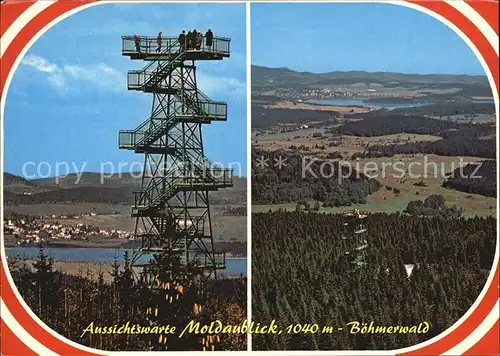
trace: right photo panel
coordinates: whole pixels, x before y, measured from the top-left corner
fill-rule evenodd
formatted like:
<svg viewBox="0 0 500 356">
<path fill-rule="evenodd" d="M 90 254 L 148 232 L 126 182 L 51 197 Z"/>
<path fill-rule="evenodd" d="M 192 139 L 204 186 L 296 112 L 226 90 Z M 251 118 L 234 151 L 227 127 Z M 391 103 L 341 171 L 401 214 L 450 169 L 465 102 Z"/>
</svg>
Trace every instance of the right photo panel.
<svg viewBox="0 0 500 356">
<path fill-rule="evenodd" d="M 497 178 L 495 109 L 492 89 L 480 61 L 462 37 L 445 24 L 422 12 L 403 6 L 386 4 L 254 3 L 251 7 L 252 64 L 251 73 L 252 150 L 251 155 L 252 237 L 251 259 L 252 321 L 271 326 L 272 332 L 252 335 L 252 350 L 393 350 L 418 344 L 444 332 L 465 315 L 483 290 L 494 260 L 497 230 Z"/>
</svg>

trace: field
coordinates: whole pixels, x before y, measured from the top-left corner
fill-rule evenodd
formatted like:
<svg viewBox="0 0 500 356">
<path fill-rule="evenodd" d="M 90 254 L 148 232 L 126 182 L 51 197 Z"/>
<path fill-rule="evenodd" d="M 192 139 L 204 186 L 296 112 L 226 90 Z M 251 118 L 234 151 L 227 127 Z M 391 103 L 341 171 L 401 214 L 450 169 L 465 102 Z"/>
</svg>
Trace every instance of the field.
<svg viewBox="0 0 500 356">
<path fill-rule="evenodd" d="M 471 118 L 470 116 L 466 115 L 455 115 L 443 117 L 439 116 L 429 116 L 429 117 L 437 119 L 446 120 L 457 122 L 467 122 L 471 120 L 476 123 L 488 123 L 495 122 L 495 115 L 489 114 L 478 114 Z"/>
<path fill-rule="evenodd" d="M 357 106 L 337 106 L 329 105 L 307 104 L 309 103 L 286 101 L 280 101 L 267 105 L 263 105 L 264 107 L 269 108 L 295 109 L 317 110 L 324 111 L 329 111 L 342 113 L 365 113 L 371 111 L 371 109 L 363 107 Z"/>
<path fill-rule="evenodd" d="M 327 136 L 325 128 L 307 128 L 301 130 L 285 132 L 281 132 L 269 131 L 264 134 L 253 135 L 252 140 L 254 147 L 266 150 L 289 149 L 291 145 L 308 147 L 310 149 L 304 154 L 319 153 L 340 152 L 344 157 L 344 159 L 349 159 L 355 153 L 364 151 L 365 147 L 376 144 L 378 145 L 400 143 L 407 143 L 425 141 L 433 141 L 442 140 L 439 136 L 415 134 L 408 134 L 404 133 L 372 137 L 360 137 L 344 135 L 335 137 Z M 330 140 L 334 141 L 339 145 L 332 147 L 328 146 Z M 325 146 L 325 149 L 316 149 L 315 146 Z M 313 137 L 321 133 L 325 137 Z"/>
<path fill-rule="evenodd" d="M 352 206 L 332 207 L 321 207 L 318 212 L 321 213 L 334 214 L 338 214 L 351 211 L 354 209 L 358 209 L 365 212 L 372 212 L 391 213 L 402 212 L 407 206 L 410 201 L 421 200 L 427 196 L 417 195 L 408 195 L 391 198 L 392 199 L 376 202 L 367 202 L 367 204 L 353 204 Z M 465 205 L 469 210 L 464 211 L 463 216 L 468 218 L 476 216 L 493 216 L 496 214 L 495 201 L 492 197 L 493 202 L 492 209 L 481 209 L 481 207 L 471 209 L 468 205 L 462 204 L 458 201 L 447 201 L 447 205 L 451 205 L 455 204 L 463 208 Z M 286 204 L 262 205 L 252 205 L 252 213 L 275 211 L 280 209 L 286 211 L 295 211 L 296 207 L 296 203 L 290 203 Z M 310 205 L 314 203 L 314 201 L 309 201 Z M 367 200 L 371 200 L 371 195 Z"/>
<path fill-rule="evenodd" d="M 484 210 L 489 210 L 491 206 L 496 207 L 496 199 L 492 197 L 487 197 L 480 195 L 470 194 L 441 187 L 447 173 L 463 164 L 484 160 L 476 157 L 456 157 L 432 155 L 398 155 L 390 159 L 386 158 L 368 159 L 360 160 L 360 166 L 368 167 L 369 162 L 373 162 L 379 167 L 397 162 L 401 162 L 407 169 L 407 174 L 402 178 L 398 178 L 398 174 L 395 165 L 388 166 L 384 175 L 376 178 L 384 185 L 399 189 L 401 191 L 400 195 L 419 195 L 422 199 L 432 194 L 442 194 L 448 204 L 455 204 L 467 211 Z M 368 202 L 379 203 L 386 200 L 394 198 L 394 193 L 384 188 L 380 190 L 368 198 Z M 426 186 L 414 186 L 422 181 Z M 495 209 L 493 208 L 490 213 L 495 214 Z"/>
<path fill-rule="evenodd" d="M 318 212 L 321 213 L 329 213 L 334 214 L 341 213 L 358 209 L 368 212 L 382 212 L 391 213 L 404 210 L 409 202 L 413 200 L 417 200 L 421 197 L 414 195 L 408 196 L 400 197 L 378 203 L 354 204 L 352 206 L 332 207 L 321 207 Z M 259 212 L 268 212 L 270 208 L 273 211 L 280 209 L 287 211 L 295 211 L 296 207 L 296 203 L 290 203 L 286 204 L 264 205 L 252 205 L 252 212 L 256 213 Z M 312 204 L 313 200 L 308 202 Z"/>
<path fill-rule="evenodd" d="M 444 197 L 448 205 L 456 205 L 464 210 L 464 216 L 470 216 L 479 215 L 483 216 L 496 214 L 496 198 L 466 193 L 442 187 L 442 183 L 446 179 L 446 175 L 454 169 L 472 162 L 481 161 L 485 158 L 473 157 L 441 156 L 433 154 L 397 155 L 389 158 L 375 158 L 351 160 L 353 154 L 362 152 L 371 145 L 383 145 L 442 140 L 440 136 L 401 133 L 390 135 L 369 137 L 343 136 L 334 136 L 324 128 L 313 127 L 287 132 L 279 132 L 279 128 L 263 131 L 253 135 L 253 146 L 267 151 L 286 150 L 294 149 L 302 155 L 324 159 L 328 153 L 337 152 L 341 154 L 343 161 L 362 173 L 378 180 L 384 187 L 372 195 L 367 197 L 367 204 L 349 207 L 327 208 L 321 208 L 319 212 L 336 213 L 357 208 L 366 211 L 390 212 L 403 211 L 410 200 L 422 200 L 433 194 L 439 194 Z M 270 205 L 253 205 L 253 212 L 263 212 L 280 208 L 286 210 L 295 210 L 296 203 Z M 331 141 L 335 141 L 335 146 L 329 147 Z M 400 190 L 398 194 L 394 194 L 394 189 Z"/>
</svg>

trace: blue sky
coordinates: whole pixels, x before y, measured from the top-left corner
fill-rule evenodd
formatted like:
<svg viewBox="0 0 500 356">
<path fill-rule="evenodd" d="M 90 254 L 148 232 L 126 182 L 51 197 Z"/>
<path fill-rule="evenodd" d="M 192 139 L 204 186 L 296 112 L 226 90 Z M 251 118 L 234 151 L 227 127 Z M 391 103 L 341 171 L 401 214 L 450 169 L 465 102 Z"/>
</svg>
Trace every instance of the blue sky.
<svg viewBox="0 0 500 356">
<path fill-rule="evenodd" d="M 214 100 L 228 101 L 228 121 L 203 125 L 205 153 L 212 162 L 220 162 L 227 165 L 232 162 L 240 162 L 246 176 L 246 65 L 245 4 L 102 4 L 82 11 L 60 22 L 46 32 L 30 49 L 15 73 L 7 95 L 4 126 L 5 150 L 4 171 L 21 175 L 25 162 L 48 162 L 54 175 L 56 162 L 65 162 L 78 168 L 86 161 L 85 171 L 100 172 L 101 162 L 124 162 L 143 161 L 143 156 L 118 148 L 118 130 L 133 129 L 146 119 L 151 111 L 152 95 L 126 90 L 126 71 L 143 67 L 145 62 L 132 60 L 121 56 L 121 36 L 134 34 L 154 36 L 162 29 L 164 35 L 177 35 L 182 28 L 205 31 L 209 27 L 217 35 L 231 38 L 231 58 L 220 61 L 198 62 L 197 76 L 199 88 Z M 49 170 L 45 165 L 40 173 L 47 176 Z M 36 172 L 30 165 L 29 174 Z"/>
<path fill-rule="evenodd" d="M 251 8 L 252 44 L 252 64 L 273 67 L 287 67 L 294 70 L 316 72 L 343 71 L 353 70 L 380 71 L 426 74 L 436 73 L 443 74 L 464 74 L 485 75 L 482 67 L 470 48 L 454 31 L 441 22 L 422 12 L 398 5 L 381 4 L 282 4 L 253 4 Z"/>
</svg>

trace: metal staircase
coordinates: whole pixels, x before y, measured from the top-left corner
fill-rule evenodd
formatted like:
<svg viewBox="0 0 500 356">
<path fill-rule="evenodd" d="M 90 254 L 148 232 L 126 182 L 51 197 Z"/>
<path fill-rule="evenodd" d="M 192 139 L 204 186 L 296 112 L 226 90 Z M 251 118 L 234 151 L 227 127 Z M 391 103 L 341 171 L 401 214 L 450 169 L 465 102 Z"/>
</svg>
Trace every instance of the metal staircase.
<svg viewBox="0 0 500 356">
<path fill-rule="evenodd" d="M 152 92 L 162 80 L 166 78 L 180 65 L 184 62 L 186 55 L 186 51 L 179 48 L 178 51 L 172 54 L 172 59 L 167 61 L 161 62 L 155 69 L 156 62 L 152 61 L 142 69 L 137 71 L 129 71 L 128 76 L 128 90 L 138 90 L 148 92 Z M 177 43 L 173 41 L 170 47 L 165 50 L 165 52 L 171 53 L 172 49 Z"/>
<path fill-rule="evenodd" d="M 222 188 L 232 187 L 232 169 L 213 169 L 208 172 L 198 168 L 192 171 L 192 177 L 187 177 L 185 175 L 181 178 L 175 176 L 171 176 L 172 180 L 167 186 L 163 186 L 159 191 L 159 186 L 164 182 L 158 182 L 149 186 L 145 189 L 140 191 L 134 192 L 134 203 L 132 215 L 135 217 L 143 215 L 148 212 L 164 209 L 164 203 L 169 200 L 181 191 L 196 191 L 203 189 L 210 191 L 215 191 Z"/>
<path fill-rule="evenodd" d="M 192 110 L 179 110 L 182 112 L 173 114 L 169 117 L 164 119 L 159 119 L 151 117 L 146 120 L 134 130 L 121 130 L 119 133 L 119 148 L 124 149 L 131 149 L 136 151 L 137 153 L 144 152 L 145 148 L 154 144 L 155 141 L 167 131 L 180 122 L 191 123 L 198 123 L 209 124 L 213 121 L 225 121 L 227 117 L 226 114 L 226 103 L 206 102 L 196 101 L 188 96 L 185 96 L 184 104 Z M 177 108 L 182 106 L 182 101 L 172 103 L 172 108 Z"/>
</svg>

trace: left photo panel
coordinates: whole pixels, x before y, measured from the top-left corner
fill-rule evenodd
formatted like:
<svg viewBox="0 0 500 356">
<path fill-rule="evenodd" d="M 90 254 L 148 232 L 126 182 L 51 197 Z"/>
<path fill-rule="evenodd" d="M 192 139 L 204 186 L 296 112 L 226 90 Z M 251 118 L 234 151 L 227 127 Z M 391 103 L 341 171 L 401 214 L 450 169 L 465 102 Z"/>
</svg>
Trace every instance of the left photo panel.
<svg viewBox="0 0 500 356">
<path fill-rule="evenodd" d="M 204 325 L 242 325 L 247 319 L 247 104 L 246 4 L 242 3 L 149 3 L 108 3 L 85 8 L 57 22 L 39 37 L 19 59 L 17 68 L 7 80 L 2 101 L 2 190 L 3 198 L 2 261 L 14 291 L 47 328 L 78 344 L 101 350 L 128 351 L 202 351 L 247 350 L 247 333 L 213 333 Z"/>
</svg>

